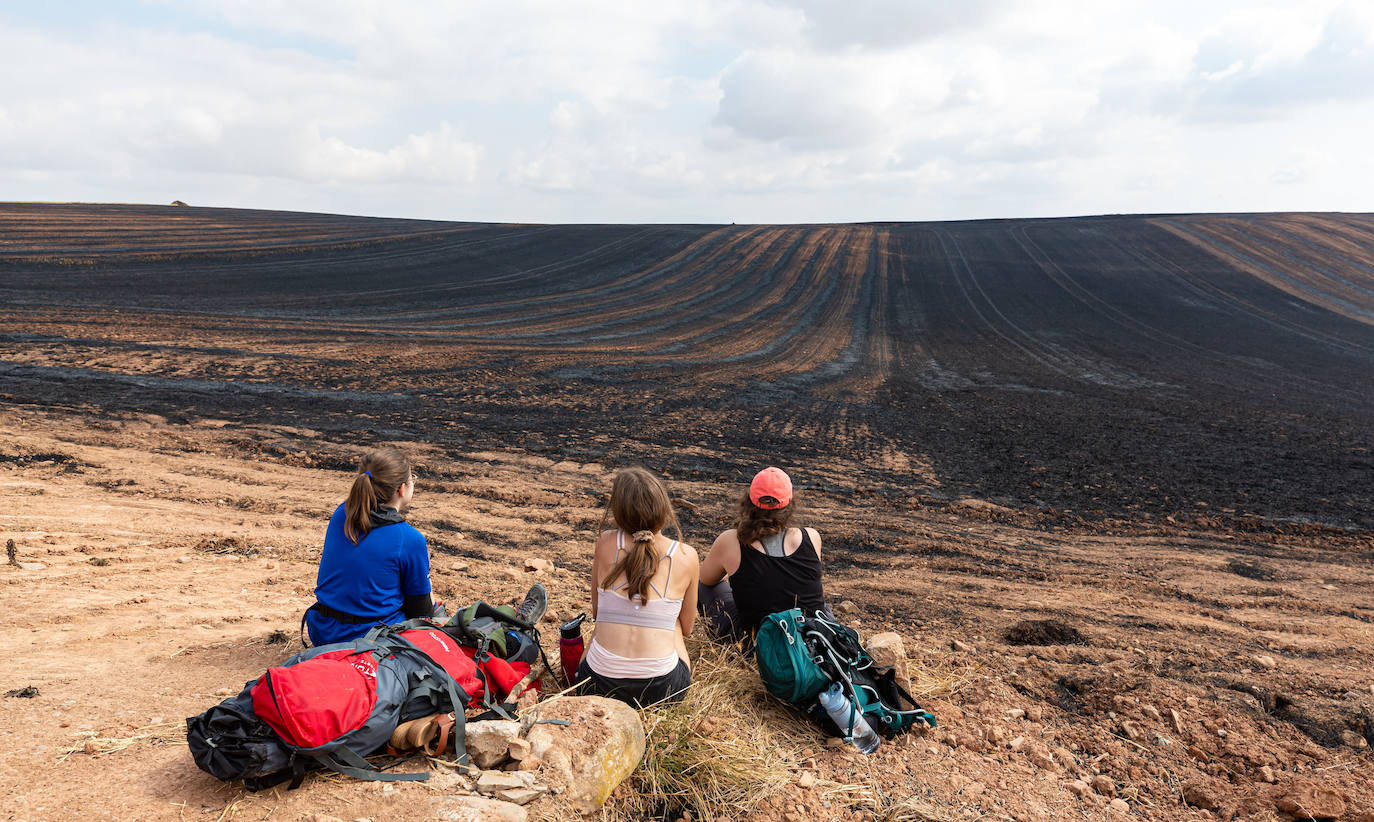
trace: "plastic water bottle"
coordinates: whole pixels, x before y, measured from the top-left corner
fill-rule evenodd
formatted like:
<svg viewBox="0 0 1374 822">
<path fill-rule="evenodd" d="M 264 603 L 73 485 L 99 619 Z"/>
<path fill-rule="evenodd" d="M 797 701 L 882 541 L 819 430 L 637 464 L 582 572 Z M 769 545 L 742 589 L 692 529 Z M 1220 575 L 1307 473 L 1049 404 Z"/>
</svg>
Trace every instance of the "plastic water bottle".
<svg viewBox="0 0 1374 822">
<path fill-rule="evenodd" d="M 863 714 L 856 711 L 841 690 L 840 685 L 836 683 L 820 694 L 818 701 L 843 734 L 849 727 L 851 713 L 854 721 L 852 733 L 849 739 L 862 753 L 871 754 L 880 746 L 881 740 L 864 718 Z"/>
</svg>

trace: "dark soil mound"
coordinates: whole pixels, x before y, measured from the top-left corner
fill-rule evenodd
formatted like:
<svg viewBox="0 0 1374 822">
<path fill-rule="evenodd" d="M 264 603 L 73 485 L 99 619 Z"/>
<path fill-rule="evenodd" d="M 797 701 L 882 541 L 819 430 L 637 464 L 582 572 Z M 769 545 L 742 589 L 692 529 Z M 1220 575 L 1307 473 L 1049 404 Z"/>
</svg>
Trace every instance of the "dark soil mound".
<svg viewBox="0 0 1374 822">
<path fill-rule="evenodd" d="M 1007 630 L 1005 638 L 1011 645 L 1049 645 L 1082 644 L 1084 640 L 1077 628 L 1055 620 L 1033 620 L 1019 622 Z"/>
</svg>

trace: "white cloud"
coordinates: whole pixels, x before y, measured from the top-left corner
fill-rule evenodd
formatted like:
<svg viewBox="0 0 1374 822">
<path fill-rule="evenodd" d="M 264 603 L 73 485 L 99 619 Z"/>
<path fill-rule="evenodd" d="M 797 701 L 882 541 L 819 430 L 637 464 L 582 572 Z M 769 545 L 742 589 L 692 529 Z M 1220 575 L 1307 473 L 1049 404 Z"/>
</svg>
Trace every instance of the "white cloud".
<svg viewBox="0 0 1374 822">
<path fill-rule="evenodd" d="M 9 81 L 0 92 L 0 183 L 12 197 L 28 199 L 195 199 L 199 202 L 468 219 L 542 221 L 919 219 L 1032 214 L 1305 207 L 1374 211 L 1374 173 L 1358 138 L 1374 129 L 1374 8 L 1329 0 L 1196 3 L 1192 0 L 937 2 L 933 0 L 679 0 L 634 4 L 606 0 L 464 4 L 427 0 L 398 6 L 376 0 L 166 0 L 153 14 L 134 15 L 116 6 L 89 21 L 63 26 L 21 8 L 0 13 L 0 67 Z"/>
</svg>

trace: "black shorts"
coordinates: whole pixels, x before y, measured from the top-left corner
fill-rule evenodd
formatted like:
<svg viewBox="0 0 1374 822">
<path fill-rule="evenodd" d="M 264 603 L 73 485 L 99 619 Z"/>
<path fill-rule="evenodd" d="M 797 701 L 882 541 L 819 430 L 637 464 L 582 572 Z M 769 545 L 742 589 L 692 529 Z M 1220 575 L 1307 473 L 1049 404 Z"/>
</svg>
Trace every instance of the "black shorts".
<svg viewBox="0 0 1374 822">
<path fill-rule="evenodd" d="M 577 668 L 576 678 L 580 685 L 578 693 L 582 695 L 598 695 L 617 699 L 638 708 L 660 703 L 676 703 L 682 701 L 691 682 L 691 674 L 686 662 L 680 659 L 673 670 L 662 676 L 640 679 L 619 679 L 602 676 L 591 670 L 584 659 Z"/>
</svg>

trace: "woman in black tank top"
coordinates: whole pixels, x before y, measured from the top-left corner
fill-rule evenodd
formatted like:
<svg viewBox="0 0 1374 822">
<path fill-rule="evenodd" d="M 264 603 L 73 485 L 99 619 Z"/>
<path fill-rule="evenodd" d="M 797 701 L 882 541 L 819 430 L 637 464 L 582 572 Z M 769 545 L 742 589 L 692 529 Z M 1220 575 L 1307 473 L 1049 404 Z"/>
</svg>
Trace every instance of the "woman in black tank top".
<svg viewBox="0 0 1374 822">
<path fill-rule="evenodd" d="M 735 640 L 751 637 L 767 614 L 799 607 L 809 613 L 821 610 L 828 611 L 822 584 L 821 538 L 816 529 L 789 527 L 797 507 L 788 475 L 776 467 L 767 467 L 756 476 L 740 502 L 735 527 L 718 536 L 701 567 L 698 607 L 705 621 L 717 637 Z"/>
</svg>

